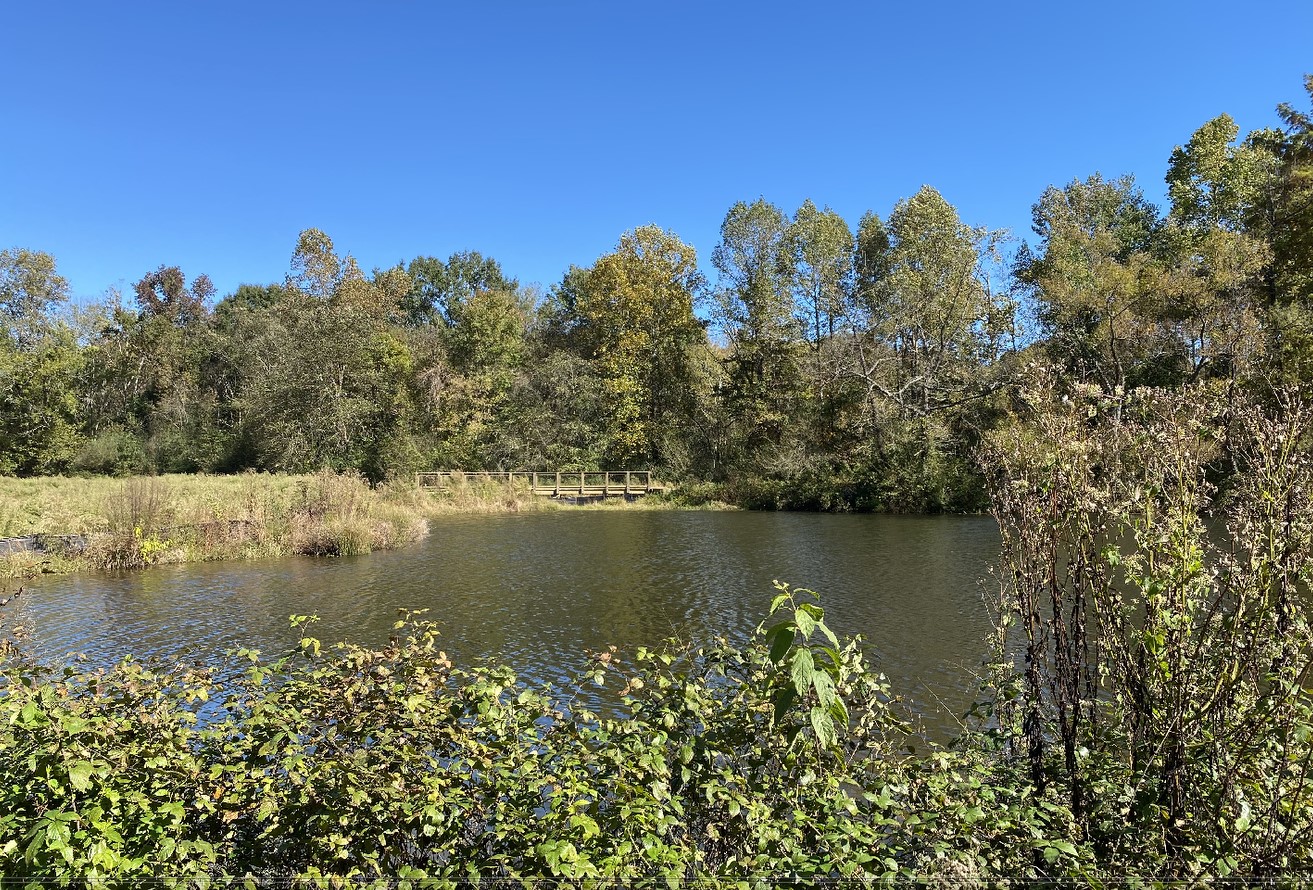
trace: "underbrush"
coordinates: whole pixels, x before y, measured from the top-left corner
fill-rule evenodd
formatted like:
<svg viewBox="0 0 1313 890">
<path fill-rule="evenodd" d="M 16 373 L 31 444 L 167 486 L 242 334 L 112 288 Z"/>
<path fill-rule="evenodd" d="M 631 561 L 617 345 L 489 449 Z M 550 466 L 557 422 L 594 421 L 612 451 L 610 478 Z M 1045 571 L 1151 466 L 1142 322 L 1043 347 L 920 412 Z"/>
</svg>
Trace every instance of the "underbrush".
<svg viewBox="0 0 1313 890">
<path fill-rule="evenodd" d="M 231 656 L 246 668 L 229 687 L 192 666 L 123 663 L 102 672 L 37 666 L 11 654 L 0 677 L 0 868 L 9 877 L 55 884 L 151 878 L 288 885 L 398 878 L 441 888 L 487 879 L 586 886 L 620 880 L 644 887 L 703 882 L 889 882 L 910 875 L 949 877 L 1004 871 L 1039 875 L 1071 873 L 1080 857 L 1064 840 L 1066 814 L 1059 800 L 1020 793 L 1007 763 L 984 756 L 980 747 L 907 755 L 911 728 L 884 677 L 868 664 L 857 642 L 835 639 L 813 594 L 780 586 L 771 626 L 744 649 L 720 642 L 637 651 L 630 660 L 613 651 L 595 653 L 589 673 L 559 690 L 533 688 L 502 666 L 456 667 L 440 648 L 436 627 L 419 619 L 398 621 L 395 639 L 380 649 L 341 644 L 330 652 L 306 635 L 288 656 L 271 660 L 243 650 Z M 618 686 L 619 707 L 604 715 L 583 708 L 590 686 Z"/>
</svg>

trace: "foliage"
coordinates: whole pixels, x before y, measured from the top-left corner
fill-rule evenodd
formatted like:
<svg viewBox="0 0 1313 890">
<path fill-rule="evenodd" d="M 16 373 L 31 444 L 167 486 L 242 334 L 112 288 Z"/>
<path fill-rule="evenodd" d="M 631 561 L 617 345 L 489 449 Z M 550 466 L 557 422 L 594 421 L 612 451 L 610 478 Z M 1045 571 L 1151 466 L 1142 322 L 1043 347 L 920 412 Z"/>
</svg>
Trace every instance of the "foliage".
<svg viewBox="0 0 1313 890">
<path fill-rule="evenodd" d="M 1031 787 L 1059 796 L 1072 815 L 1071 841 L 1089 848 L 1107 870 L 1196 883 L 1248 875 L 1302 874 L 1313 856 L 1313 801 L 1306 782 L 1313 753 L 1313 700 L 1306 685 L 1313 651 L 1306 599 L 1313 575 L 1313 470 L 1309 408 L 1294 392 L 1280 392 L 1271 407 L 1221 398 L 1209 388 L 1107 395 L 1088 387 L 1063 402 L 1041 387 L 1029 394 L 1030 420 L 997 433 L 987 443 L 993 502 L 1003 535 L 1001 660 L 1007 665 L 996 691 L 994 716 L 1005 755 L 1026 769 Z M 1235 469 L 1221 498 L 1213 481 L 1225 464 Z"/>
<path fill-rule="evenodd" d="M 791 291 L 795 261 L 788 238 L 789 220 L 783 211 L 761 199 L 750 205 L 740 202 L 729 209 L 721 228 L 721 241 L 711 258 L 722 283 L 713 293 L 713 320 L 727 344 L 723 415 L 730 425 L 725 445 L 732 452 L 720 457 L 738 465 L 756 468 L 768 456 L 771 449 L 784 443 L 801 405 L 803 380 L 797 348 L 800 330 L 796 319 Z"/>
<path fill-rule="evenodd" d="M 1283 102 L 1277 127 L 1243 133 L 1228 114 L 1206 121 L 1166 157 L 1166 204 L 1156 207 L 1130 177 L 1090 175 L 1044 191 L 1033 207 L 1034 235 L 1028 244 L 963 219 L 946 197 L 929 186 L 852 226 L 836 211 L 807 199 L 791 214 L 764 198 L 730 205 L 710 257 L 715 281 L 704 279 L 693 247 L 657 225 L 638 226 L 589 266 L 570 265 L 555 287 L 523 287 L 493 258 L 472 250 L 423 256 L 367 273 L 319 228 L 299 234 L 283 281 L 243 285 L 219 300 L 207 278 L 164 263 L 135 281 L 125 303 L 111 290 L 101 305 L 70 310 L 67 285 L 49 254 L 17 248 L 0 252 L 0 474 L 282 471 L 358 472 L 376 484 L 426 469 L 499 470 L 602 466 L 653 469 L 672 481 L 717 483 L 745 504 L 794 509 L 977 510 L 984 505 L 985 483 L 970 457 L 984 436 L 1000 427 L 1034 360 L 1057 367 L 1067 387 L 1094 383 L 1106 392 L 1216 382 L 1248 388 L 1313 381 L 1313 115 Z"/>
<path fill-rule="evenodd" d="M 16 248 L 0 250 L 0 330 L 7 345 L 14 345 L 21 350 L 40 338 L 44 320 L 50 311 L 68 299 L 68 282 L 57 272 L 54 257 L 44 252 Z"/>
<path fill-rule="evenodd" d="M 84 366 L 84 356 L 75 343 L 72 332 L 67 326 L 53 325 L 36 340 L 29 340 L 24 348 L 14 348 L 0 337 L 0 474 L 49 474 L 67 466 L 78 452 L 83 439 L 79 424 L 78 382 Z"/>
<path fill-rule="evenodd" d="M 1066 841 L 1050 840 L 1057 864 L 1036 870 L 1026 860 L 1058 820 L 997 781 L 998 771 L 974 757 L 939 749 L 920 759 L 899 753 L 909 731 L 884 677 L 870 668 L 856 641 L 841 642 L 828 633 L 813 594 L 779 585 L 771 628 L 744 649 L 714 639 L 697 646 L 639 650 L 630 663 L 613 651 L 597 653 L 589 674 L 561 690 L 531 688 L 502 666 L 459 668 L 441 650 L 435 626 L 412 615 L 397 623 L 395 638 L 379 650 L 344 644 L 329 652 L 307 634 L 293 653 L 272 661 L 240 649 L 222 683 L 214 672 L 124 662 L 108 670 L 43 668 L 13 655 L 4 664 L 0 715 L 1 864 L 6 875 L 53 884 L 146 879 L 329 883 L 387 879 L 440 887 L 483 878 L 572 883 L 620 880 L 654 886 L 678 882 L 854 881 L 885 884 L 911 876 L 960 876 L 965 868 L 1046 876 L 1066 874 Z M 585 705 L 597 688 L 618 688 L 612 705 L 598 712 Z"/>
<path fill-rule="evenodd" d="M 1221 399 L 1215 386 L 1109 395 L 1088 384 L 1065 397 L 1040 374 L 982 453 L 1003 538 L 996 654 L 964 731 L 946 748 L 918 737 L 901 702 L 856 641 L 837 638 L 815 592 L 778 583 L 765 620 L 747 646 L 733 646 L 706 629 L 691 642 L 595 655 L 585 675 L 559 688 L 528 686 L 502 665 L 455 666 L 442 650 L 435 625 L 408 615 L 385 646 L 323 645 L 303 630 L 295 651 L 271 661 L 244 649 L 213 670 L 124 662 L 108 670 L 36 664 L 10 645 L 0 663 L 0 859 L 4 873 L 52 884 L 155 878 L 321 884 L 402 879 L 440 887 L 470 881 L 667 884 L 671 882 L 991 885 L 997 882 L 1252 882 L 1305 871 L 1313 864 L 1313 800 L 1306 781 L 1313 758 L 1313 699 L 1306 685 L 1313 649 L 1306 599 L 1313 577 L 1313 415 L 1294 391 Z M 354 495 L 345 480 L 323 479 L 320 491 L 301 490 L 311 514 L 322 500 L 349 514 Z M 145 485 L 123 492 L 124 521 L 160 511 L 160 491 Z M 143 559 L 165 541 L 137 532 Z"/>
<path fill-rule="evenodd" d="M 693 312 L 695 297 L 702 284 L 694 250 L 670 233 L 653 226 L 643 226 L 623 235 L 615 252 L 605 255 L 580 277 L 573 298 L 573 328 L 584 355 L 596 363 L 608 396 L 606 457 L 613 466 L 626 467 L 661 459 L 660 444 L 669 429 L 688 416 L 693 352 L 704 334 Z"/>
</svg>

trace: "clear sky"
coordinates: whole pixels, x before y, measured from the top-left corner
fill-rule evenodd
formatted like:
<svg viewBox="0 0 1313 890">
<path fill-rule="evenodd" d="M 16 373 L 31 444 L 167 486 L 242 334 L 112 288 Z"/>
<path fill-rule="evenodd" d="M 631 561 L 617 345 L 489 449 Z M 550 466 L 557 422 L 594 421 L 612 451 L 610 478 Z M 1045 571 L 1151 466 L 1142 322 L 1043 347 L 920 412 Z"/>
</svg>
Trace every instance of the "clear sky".
<svg viewBox="0 0 1313 890">
<path fill-rule="evenodd" d="M 727 207 L 763 196 L 791 211 L 807 197 L 856 221 L 867 208 L 882 214 L 926 183 L 939 189 L 969 223 L 1028 232 L 1030 206 L 1045 187 L 1094 173 L 1131 173 L 1158 199 L 1168 154 L 1205 120 L 1226 111 L 1246 130 L 1274 124 L 1279 100 L 1304 104 L 1302 74 L 1313 69 L 1313 1 L 1234 2 L 840 3 L 313 2 L 13 2 L 0 15 L 0 74 L 6 111 L 0 133 L 0 244 L 52 252 L 81 300 L 122 288 L 162 263 L 210 274 L 222 295 L 244 282 L 281 281 L 299 230 L 320 227 L 367 269 L 421 256 L 480 249 L 523 282 L 555 283 L 569 263 L 589 264 L 636 224 L 659 223 L 695 246 L 706 269 Z"/>
</svg>

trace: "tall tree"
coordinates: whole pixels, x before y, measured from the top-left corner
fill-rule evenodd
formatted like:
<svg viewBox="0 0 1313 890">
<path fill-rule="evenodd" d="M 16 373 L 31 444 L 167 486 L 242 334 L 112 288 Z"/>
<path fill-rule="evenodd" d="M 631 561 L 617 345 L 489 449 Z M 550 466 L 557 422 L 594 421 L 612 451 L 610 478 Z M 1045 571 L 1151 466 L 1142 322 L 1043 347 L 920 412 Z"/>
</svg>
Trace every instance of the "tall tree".
<svg viewBox="0 0 1313 890">
<path fill-rule="evenodd" d="M 67 280 L 57 272 L 54 258 L 47 253 L 19 248 L 0 250 L 0 326 L 0 332 L 9 337 L 21 348 L 39 340 L 52 310 L 67 301 L 69 288 Z"/>
<path fill-rule="evenodd" d="M 412 285 L 399 303 L 408 324 L 454 324 L 462 303 L 476 293 L 488 291 L 513 292 L 518 286 L 517 280 L 506 276 L 497 260 L 475 251 L 453 253 L 445 262 L 435 257 L 417 257 L 408 264 L 406 270 Z"/>
<path fill-rule="evenodd" d="M 438 461 L 444 465 L 468 469 L 521 467 L 521 450 L 506 441 L 515 435 L 510 393 L 521 377 L 527 347 L 526 336 L 532 305 L 528 295 L 509 290 L 477 290 L 454 305 L 453 325 L 446 333 L 446 345 L 424 371 L 440 443 Z"/>
<path fill-rule="evenodd" d="M 1038 254 L 1023 246 L 1015 265 L 1018 281 L 1031 292 L 1051 355 L 1077 380 L 1096 383 L 1110 391 L 1129 383 L 1174 381 L 1180 379 L 1183 361 L 1179 342 L 1165 326 L 1166 294 L 1161 285 L 1162 266 L 1157 253 L 1161 225 L 1157 210 L 1143 196 L 1131 177 L 1109 181 L 1096 174 L 1084 181 L 1074 181 L 1062 189 L 1049 188 L 1033 208 L 1034 232 L 1041 238 Z"/>
<path fill-rule="evenodd" d="M 127 434 L 140 441 L 145 469 L 164 471 L 192 471 L 214 468 L 223 449 L 216 414 L 218 394 L 206 378 L 205 368 L 216 347 L 207 307 L 214 290 L 207 276 L 198 275 L 190 285 L 179 267 L 162 265 L 134 283 L 137 311 L 116 303 L 104 309 L 105 318 L 87 352 L 87 427 L 94 436 L 118 437 Z"/>
<path fill-rule="evenodd" d="M 1263 204 L 1275 172 L 1276 157 L 1253 138 L 1237 144 L 1238 128 L 1229 116 L 1221 115 L 1198 129 L 1184 146 L 1178 146 L 1171 155 L 1166 178 L 1171 207 L 1166 226 L 1162 229 L 1163 289 L 1166 296 L 1165 323 L 1174 328 L 1183 350 L 1187 379 L 1241 372 L 1258 358 L 1262 280 L 1269 275 L 1271 253 L 1265 233 Z"/>
<path fill-rule="evenodd" d="M 983 266 L 995 254 L 1000 234 L 964 225 L 954 208 L 934 189 L 926 185 L 914 197 L 898 202 L 886 228 L 875 216 L 864 220 L 859 241 L 859 288 L 854 305 L 859 317 L 856 326 L 867 335 L 857 337 L 859 370 L 868 392 L 892 403 L 903 413 L 927 415 L 961 403 L 982 380 L 984 367 L 995 359 L 1012 322 L 1012 304 L 994 290 Z"/>
<path fill-rule="evenodd" d="M 705 332 L 693 312 L 695 298 L 703 286 L 694 249 L 672 234 L 650 224 L 623 234 L 615 251 L 600 258 L 584 276 L 577 276 L 571 286 L 578 288 L 571 298 L 578 321 L 574 336 L 601 373 L 614 407 L 608 433 L 607 458 L 622 467 L 650 461 L 660 462 L 669 454 L 669 440 L 689 418 L 695 365 L 690 351 L 705 344 Z"/>
<path fill-rule="evenodd" d="M 1274 243 L 1278 293 L 1284 302 L 1297 302 L 1313 310 L 1313 73 L 1303 79 L 1310 110 L 1304 112 L 1287 103 L 1279 104 L 1278 110 L 1286 129 L 1280 149 L 1280 186 L 1277 204 Z"/>
<path fill-rule="evenodd" d="M 787 232 L 788 247 L 793 271 L 796 310 L 814 349 L 819 350 L 821 343 L 834 333 L 835 323 L 850 287 L 853 268 L 853 235 L 845 220 L 830 208 L 820 210 L 808 199 L 796 212 Z"/>
<path fill-rule="evenodd" d="M 158 269 L 146 275 L 133 286 L 139 308 L 144 315 L 161 317 L 183 328 L 205 318 L 209 309 L 208 304 L 216 291 L 209 277 L 203 274 L 196 277 L 189 288 L 186 283 L 186 277 L 179 267 L 161 265 Z"/>
<path fill-rule="evenodd" d="M 719 285 L 713 293 L 714 320 L 726 341 L 727 390 L 723 398 L 743 458 L 751 463 L 764 447 L 780 444 L 795 415 L 801 382 L 796 351 L 801 342 L 800 327 L 794 316 L 791 289 L 794 273 L 788 218 L 780 208 L 761 199 L 749 204 L 740 201 L 728 210 L 721 227 L 721 239 L 711 259 L 719 275 Z"/>
<path fill-rule="evenodd" d="M 853 283 L 854 239 L 846 220 L 829 208 L 819 209 L 808 199 L 796 212 L 787 233 L 793 280 L 795 312 L 811 354 L 803 371 L 807 409 L 804 415 L 810 427 L 805 435 L 815 451 L 828 452 L 840 447 L 843 439 L 850 438 L 842 423 L 846 396 L 841 384 L 844 363 L 842 346 L 833 340 Z"/>
<path fill-rule="evenodd" d="M 72 329 L 53 313 L 67 300 L 68 283 L 58 272 L 52 255 L 18 248 L 0 251 L 0 473 L 29 475 L 57 472 L 65 468 L 81 441 L 77 386 L 84 359 Z"/>
<path fill-rule="evenodd" d="M 1285 128 L 1270 136 L 1267 142 L 1279 159 L 1271 207 L 1271 244 L 1273 255 L 1271 282 L 1271 336 L 1277 373 L 1286 378 L 1305 382 L 1313 379 L 1313 75 L 1305 75 L 1304 85 L 1310 105 L 1309 111 L 1303 111 L 1286 102 L 1277 107 Z"/>
<path fill-rule="evenodd" d="M 270 469 L 304 470 L 322 467 L 360 469 L 375 480 L 407 468 L 418 459 L 409 435 L 414 366 L 407 344 L 388 329 L 389 313 L 410 285 L 403 272 L 393 269 L 367 280 L 350 256 L 339 258 L 330 237 L 313 228 L 301 234 L 294 254 L 285 297 L 264 313 L 257 331 L 244 343 L 242 392 L 239 402 L 242 426 L 257 465 Z"/>
</svg>

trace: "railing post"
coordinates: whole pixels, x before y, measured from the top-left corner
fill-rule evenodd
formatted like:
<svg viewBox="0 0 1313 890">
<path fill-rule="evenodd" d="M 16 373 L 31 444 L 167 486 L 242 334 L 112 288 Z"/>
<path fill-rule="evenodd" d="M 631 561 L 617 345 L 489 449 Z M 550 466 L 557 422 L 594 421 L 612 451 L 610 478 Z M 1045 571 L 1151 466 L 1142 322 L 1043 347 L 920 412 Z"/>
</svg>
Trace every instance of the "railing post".
<svg viewBox="0 0 1313 890">
<path fill-rule="evenodd" d="M 560 493 L 561 485 L 561 472 L 557 471 L 555 475 L 555 480 L 554 495 L 559 497 Z"/>
<path fill-rule="evenodd" d="M 579 493 L 581 497 L 584 495 L 585 487 L 585 472 L 581 471 L 579 474 Z"/>
</svg>

